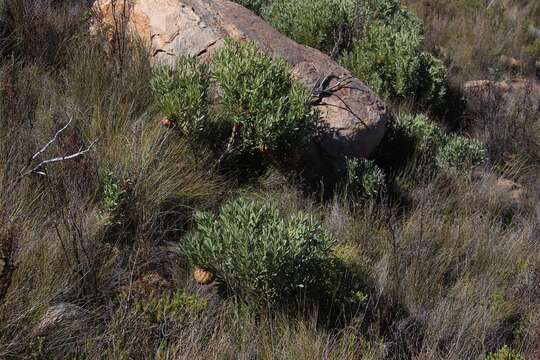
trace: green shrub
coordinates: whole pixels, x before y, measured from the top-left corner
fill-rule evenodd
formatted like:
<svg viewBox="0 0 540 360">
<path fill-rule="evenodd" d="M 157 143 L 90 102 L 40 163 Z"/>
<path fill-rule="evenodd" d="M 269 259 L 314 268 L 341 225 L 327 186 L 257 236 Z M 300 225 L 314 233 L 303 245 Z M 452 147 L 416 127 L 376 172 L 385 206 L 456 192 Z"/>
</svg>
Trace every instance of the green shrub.
<svg viewBox="0 0 540 360">
<path fill-rule="evenodd" d="M 410 170 L 418 165 L 428 165 L 429 168 L 433 168 L 436 153 L 440 147 L 444 145 L 446 141 L 446 136 L 442 128 L 428 119 L 425 115 L 419 114 L 417 115 L 400 113 L 389 123 L 387 131 L 375 156 L 378 163 L 386 170 L 392 172 L 398 170 L 402 170 L 408 166 Z"/>
<path fill-rule="evenodd" d="M 346 182 L 347 180 L 346 188 L 346 192 L 358 196 L 367 198 L 376 196 L 384 190 L 385 182 L 385 177 L 384 173 L 373 161 L 364 159 L 357 159 L 350 158 L 346 159 L 347 173 Z"/>
<path fill-rule="evenodd" d="M 119 182 L 111 171 L 104 171 L 100 177 L 101 177 L 103 197 L 103 206 L 105 210 L 111 213 L 115 213 L 121 205 L 122 202 L 126 194 L 126 190 L 121 186 Z"/>
<path fill-rule="evenodd" d="M 432 156 L 446 141 L 446 136 L 442 128 L 432 121 L 426 116 L 422 114 L 412 115 L 414 114 L 399 114 L 392 125 L 394 129 L 412 143 L 414 149 L 413 151 L 417 154 Z"/>
<path fill-rule="evenodd" d="M 442 62 L 424 51 L 422 47 L 423 35 L 422 25 L 419 19 L 406 10 L 402 9 L 398 0 L 372 1 L 365 0 L 363 10 L 363 27 L 360 34 L 354 41 L 352 50 L 342 56 L 341 63 L 382 96 L 395 100 L 411 99 L 417 101 L 424 106 L 439 107 L 442 103 L 446 94 L 446 70 Z"/>
<path fill-rule="evenodd" d="M 526 359 L 522 356 L 516 351 L 510 348 L 506 345 L 504 345 L 500 350 L 487 356 L 484 360 L 524 360 Z"/>
<path fill-rule="evenodd" d="M 301 44 L 315 48 L 328 53 L 332 52 L 335 46 L 340 47 L 345 42 L 353 22 L 354 6 L 354 0 L 274 0 L 271 4 L 262 11 L 262 16 L 275 28 L 292 39 Z"/>
<path fill-rule="evenodd" d="M 181 250 L 193 265 L 201 266 L 214 272 L 219 282 L 232 294 L 249 304 L 258 305 L 269 303 L 284 303 L 296 295 L 315 292 L 321 287 L 325 277 L 324 273 L 329 261 L 333 243 L 315 219 L 301 212 L 283 215 L 274 204 L 242 198 L 224 205 L 217 216 L 207 213 L 199 213 L 195 218 L 195 233 L 181 245 Z"/>
<path fill-rule="evenodd" d="M 199 139 L 204 131 L 205 123 L 207 120 L 209 76 L 208 66 L 198 62 L 197 58 L 187 57 L 182 57 L 178 61 L 174 68 L 166 65 L 159 66 L 154 73 L 150 84 L 161 110 L 168 119 L 173 121 L 180 130 L 191 139 Z"/>
<path fill-rule="evenodd" d="M 234 0 L 235 2 L 240 4 L 240 5 L 244 6 L 258 14 L 260 14 L 263 7 L 273 0 Z"/>
<path fill-rule="evenodd" d="M 317 115 L 311 104 L 311 95 L 305 87 L 292 79 L 289 69 L 282 60 L 274 61 L 260 52 L 254 43 L 241 43 L 228 40 L 223 48 L 216 55 L 213 60 L 213 66 L 214 76 L 221 90 L 221 105 L 227 119 L 242 127 L 236 143 L 239 152 L 250 153 L 265 149 L 274 154 L 283 155 L 291 150 L 300 148 L 313 132 L 317 122 Z"/>
<path fill-rule="evenodd" d="M 99 175 L 101 186 L 101 199 L 102 211 L 100 216 L 103 226 L 101 237 L 103 241 L 108 242 L 118 242 L 116 241 L 130 243 L 132 235 L 130 229 L 131 225 L 129 222 L 129 209 L 130 203 L 133 199 L 130 198 L 129 187 L 129 181 L 118 176 L 110 170 L 102 170 Z"/>
<path fill-rule="evenodd" d="M 449 140 L 445 146 L 441 148 L 437 155 L 436 159 L 437 165 L 441 168 L 460 171 L 464 171 L 481 164 L 485 162 L 487 157 L 487 151 L 484 144 L 477 140 L 467 138 L 460 136 L 455 136 Z"/>
</svg>

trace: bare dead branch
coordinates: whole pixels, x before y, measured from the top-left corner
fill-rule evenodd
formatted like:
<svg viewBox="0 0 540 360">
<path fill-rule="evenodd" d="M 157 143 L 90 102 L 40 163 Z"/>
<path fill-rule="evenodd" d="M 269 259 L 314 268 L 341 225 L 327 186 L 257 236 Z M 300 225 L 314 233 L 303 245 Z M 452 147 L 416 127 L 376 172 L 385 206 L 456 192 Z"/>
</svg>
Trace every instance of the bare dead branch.
<svg viewBox="0 0 540 360">
<path fill-rule="evenodd" d="M 349 112 L 363 125 L 367 128 L 368 126 L 353 110 L 345 101 L 342 97 L 337 94 L 336 92 L 344 88 L 348 88 L 355 89 L 354 87 L 349 86 L 353 78 L 352 76 L 346 76 L 342 78 L 332 74 L 329 74 L 321 78 L 321 80 L 316 83 L 312 91 L 314 99 L 312 102 L 315 104 L 320 104 L 328 106 L 334 106 L 345 110 Z M 343 107 L 322 102 L 323 98 L 334 96 L 345 106 Z M 338 80 L 336 84 L 329 86 L 332 78 L 336 78 Z"/>
<path fill-rule="evenodd" d="M 226 157 L 233 153 L 236 149 L 235 145 L 238 137 L 239 137 L 240 133 L 240 128 L 237 124 L 233 124 L 231 135 L 228 141 L 227 146 L 225 150 L 216 162 L 215 167 L 217 169 L 219 169 Z"/>
<path fill-rule="evenodd" d="M 32 169 L 23 174 L 23 176 L 30 175 L 28 174 L 35 173 L 41 175 L 46 175 L 45 172 L 39 170 L 45 165 L 58 162 L 69 160 L 79 157 L 90 151 L 93 146 L 99 141 L 96 138 L 85 150 L 81 147 L 78 152 L 73 154 L 54 158 L 42 161 Z"/>
<path fill-rule="evenodd" d="M 68 122 L 64 127 L 57 131 L 53 138 L 47 143 L 37 152 L 32 156 L 28 162 L 28 164 L 29 164 L 40 155 L 44 152 L 45 152 L 47 148 L 57 140 L 59 135 L 70 126 L 74 118 L 70 118 Z"/>
</svg>

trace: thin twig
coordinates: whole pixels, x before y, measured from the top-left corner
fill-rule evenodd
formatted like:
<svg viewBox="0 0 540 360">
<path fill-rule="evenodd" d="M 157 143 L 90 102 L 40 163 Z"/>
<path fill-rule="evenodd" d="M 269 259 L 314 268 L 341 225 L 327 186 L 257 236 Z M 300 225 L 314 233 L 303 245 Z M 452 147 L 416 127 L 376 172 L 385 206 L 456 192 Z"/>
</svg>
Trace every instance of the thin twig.
<svg viewBox="0 0 540 360">
<path fill-rule="evenodd" d="M 48 147 L 57 140 L 59 135 L 65 130 L 69 127 L 73 120 L 73 118 L 70 118 L 70 119 L 66 125 L 56 132 L 53 138 L 47 143 L 37 152 L 32 156 L 28 162 L 28 164 L 44 152 L 45 152 Z"/>
<path fill-rule="evenodd" d="M 220 169 L 219 168 L 226 157 L 236 150 L 234 146 L 236 142 L 236 140 L 240 132 L 238 128 L 235 123 L 233 126 L 232 132 L 225 150 L 217 161 L 215 165 L 215 169 Z"/>
<path fill-rule="evenodd" d="M 349 85 L 353 78 L 352 76 L 347 76 L 341 79 L 337 75 L 328 74 L 323 77 L 320 82 L 317 83 L 312 91 L 315 98 L 314 103 L 318 103 L 322 105 L 333 106 L 343 109 L 349 112 L 363 125 L 367 128 L 368 126 L 351 108 L 340 95 L 335 92 L 344 88 L 348 88 L 357 89 Z M 330 97 L 332 96 L 337 97 L 340 102 L 345 106 L 345 108 L 332 104 L 322 103 L 322 97 Z M 327 88 L 328 83 L 332 78 L 337 78 L 339 82 Z"/>
<path fill-rule="evenodd" d="M 367 128 L 368 126 L 350 107 L 340 96 L 334 93 L 330 94 L 336 97 L 342 102 L 345 107 L 346 108 L 340 107 L 337 105 L 330 104 L 326 103 L 322 103 L 322 105 L 332 106 L 340 108 L 345 110 L 349 112 L 363 125 Z"/>
<path fill-rule="evenodd" d="M 99 141 L 96 138 L 85 150 L 81 147 L 78 152 L 73 154 L 54 158 L 43 161 L 30 170 L 29 170 L 21 175 L 20 178 L 35 173 L 39 175 L 46 175 L 45 171 L 39 171 L 42 167 L 48 164 L 69 160 L 79 157 L 90 151 L 93 146 Z"/>
<path fill-rule="evenodd" d="M 491 8 L 496 2 L 498 0 L 492 0 L 488 3 L 487 8 L 487 9 Z"/>
</svg>

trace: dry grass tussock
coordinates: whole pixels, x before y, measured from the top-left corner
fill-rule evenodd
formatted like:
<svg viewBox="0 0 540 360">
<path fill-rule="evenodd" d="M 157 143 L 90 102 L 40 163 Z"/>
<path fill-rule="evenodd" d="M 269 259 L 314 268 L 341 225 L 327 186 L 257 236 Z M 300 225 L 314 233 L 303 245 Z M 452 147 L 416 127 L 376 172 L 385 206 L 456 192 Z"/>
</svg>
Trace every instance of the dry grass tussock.
<svg viewBox="0 0 540 360">
<path fill-rule="evenodd" d="M 443 1 L 433 0 L 423 1 L 410 0 L 404 1 L 426 24 L 426 47 L 443 58 L 448 63 L 452 81 L 458 83 L 469 80 L 489 78 L 494 79 L 511 74 L 534 75 L 538 70 L 536 63 L 540 56 L 540 39 L 536 30 L 540 25 L 538 21 L 540 17 L 540 5 L 534 1 L 489 1 L 473 0 Z M 509 57 L 518 60 L 518 62 L 507 61 Z"/>
</svg>

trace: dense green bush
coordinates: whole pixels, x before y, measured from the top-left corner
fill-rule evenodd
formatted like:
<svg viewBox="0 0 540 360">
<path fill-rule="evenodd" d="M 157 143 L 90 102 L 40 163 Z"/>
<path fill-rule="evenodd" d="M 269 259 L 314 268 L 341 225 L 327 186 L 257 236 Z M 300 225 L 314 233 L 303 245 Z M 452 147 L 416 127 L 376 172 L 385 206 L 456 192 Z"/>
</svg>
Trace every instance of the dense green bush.
<svg viewBox="0 0 540 360">
<path fill-rule="evenodd" d="M 178 128 L 192 139 L 198 139 L 203 132 L 205 123 L 207 120 L 209 76 L 208 66 L 199 62 L 196 58 L 186 57 L 182 57 L 178 61 L 174 68 L 166 65 L 160 66 L 155 70 L 150 84 L 161 110 L 168 119 L 173 121 Z"/>
<path fill-rule="evenodd" d="M 383 140 L 375 156 L 379 164 L 386 170 L 392 172 L 396 170 L 405 168 L 409 164 L 433 164 L 436 152 L 446 142 L 446 137 L 442 129 L 436 124 L 431 121 L 424 115 L 420 114 L 416 115 L 403 113 L 399 113 L 395 117 L 393 121 L 389 123 L 387 131 Z"/>
<path fill-rule="evenodd" d="M 248 8 L 258 14 L 260 14 L 261 11 L 265 5 L 266 5 L 273 0 L 234 0 L 235 2 Z"/>
<path fill-rule="evenodd" d="M 436 162 L 439 167 L 454 170 L 462 171 L 467 170 L 475 166 L 480 165 L 486 161 L 487 156 L 487 152 L 484 144 L 477 140 L 460 136 L 456 136 L 449 139 L 445 146 L 441 148 L 437 155 Z"/>
<path fill-rule="evenodd" d="M 433 122 L 426 116 L 422 114 L 412 115 L 414 114 L 399 114 L 392 125 L 394 130 L 404 137 L 412 144 L 414 153 L 424 156 L 431 156 L 446 142 L 446 136 L 442 128 Z"/>
<path fill-rule="evenodd" d="M 350 158 L 346 160 L 347 171 L 346 182 L 346 193 L 367 198 L 376 196 L 384 190 L 385 182 L 385 174 L 372 160 Z"/>
<path fill-rule="evenodd" d="M 315 219 L 301 212 L 283 215 L 274 204 L 240 198 L 223 206 L 219 215 L 200 213 L 196 216 L 195 233 L 181 245 L 181 250 L 193 265 L 200 266 L 214 272 L 219 282 L 233 295 L 250 304 L 257 305 L 268 303 L 282 303 L 299 294 L 312 293 L 322 287 L 325 277 L 325 269 L 330 263 L 331 250 L 333 243 Z"/>
<path fill-rule="evenodd" d="M 422 44 L 423 38 L 423 31 L 421 21 L 406 10 L 402 9 L 399 0 L 386 0 L 382 2 L 369 0 L 364 0 L 361 14 L 363 27 L 354 42 L 352 50 L 343 55 L 341 63 L 381 95 L 396 100 L 412 99 L 424 106 L 439 107 L 444 100 L 446 93 L 446 69 L 442 62 L 423 50 Z"/>
<path fill-rule="evenodd" d="M 283 61 L 274 61 L 260 52 L 254 43 L 242 43 L 228 40 L 223 48 L 214 57 L 212 66 L 214 76 L 221 91 L 221 106 L 226 118 L 241 128 L 235 145 L 239 152 L 252 153 L 263 150 L 279 156 L 285 154 L 291 150 L 300 148 L 311 135 L 317 123 L 317 115 L 311 104 L 311 94 L 304 86 L 293 80 L 289 69 Z"/>
<path fill-rule="evenodd" d="M 352 0 L 275 0 L 267 7 L 262 11 L 262 15 L 272 26 L 298 43 L 319 49 L 330 54 L 334 49 L 338 50 L 347 42 L 354 19 L 354 8 L 355 2 Z"/>
<path fill-rule="evenodd" d="M 385 170 L 406 170 L 418 174 L 417 170 L 428 171 L 423 177 L 442 168 L 452 170 L 466 171 L 486 161 L 487 157 L 487 151 L 485 145 L 480 141 L 460 136 L 448 136 L 441 127 L 422 114 L 414 114 L 401 113 L 396 116 L 394 121 L 390 123 L 388 131 L 376 155 L 378 162 L 382 164 Z"/>
<path fill-rule="evenodd" d="M 313 47 L 336 56 L 345 51 L 341 58 L 341 63 L 381 95 L 392 100 L 414 100 L 424 107 L 440 108 L 445 100 L 447 88 L 447 71 L 443 62 L 423 50 L 423 23 L 409 11 L 402 8 L 399 0 L 386 0 L 382 1 L 368 0 L 302 0 L 246 1 L 236 1 L 255 10 L 279 31 L 301 44 Z"/>
</svg>

